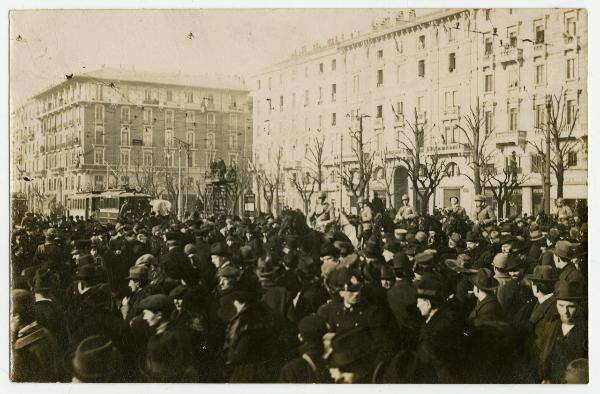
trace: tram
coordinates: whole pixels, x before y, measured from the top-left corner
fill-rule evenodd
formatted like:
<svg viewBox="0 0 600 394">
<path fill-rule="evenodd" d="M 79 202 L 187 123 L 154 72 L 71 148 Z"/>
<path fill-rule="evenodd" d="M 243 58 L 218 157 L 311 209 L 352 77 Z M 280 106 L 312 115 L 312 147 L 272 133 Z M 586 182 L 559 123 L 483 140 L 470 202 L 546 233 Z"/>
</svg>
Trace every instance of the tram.
<svg viewBox="0 0 600 394">
<path fill-rule="evenodd" d="M 140 193 L 133 190 L 123 189 L 110 189 L 100 194 L 100 203 L 97 218 L 100 222 L 113 223 L 117 222 L 120 216 L 130 213 L 139 218 L 144 214 L 149 213 L 151 209 L 150 201 L 151 197 L 144 193 Z"/>
<path fill-rule="evenodd" d="M 76 193 L 67 197 L 67 216 L 78 217 L 81 219 L 87 220 L 93 217 L 97 217 L 100 206 L 100 198 L 101 200 L 100 192 L 79 192 L 81 193 Z"/>
<path fill-rule="evenodd" d="M 139 193 L 134 190 L 126 189 L 111 189 L 101 192 L 94 192 L 78 193 L 68 196 L 68 215 L 73 217 L 78 216 L 86 220 L 93 218 L 106 223 L 113 223 L 117 222 L 120 216 L 126 213 L 132 213 L 137 216 L 149 212 L 151 208 L 150 203 L 151 197 L 143 193 Z"/>
</svg>

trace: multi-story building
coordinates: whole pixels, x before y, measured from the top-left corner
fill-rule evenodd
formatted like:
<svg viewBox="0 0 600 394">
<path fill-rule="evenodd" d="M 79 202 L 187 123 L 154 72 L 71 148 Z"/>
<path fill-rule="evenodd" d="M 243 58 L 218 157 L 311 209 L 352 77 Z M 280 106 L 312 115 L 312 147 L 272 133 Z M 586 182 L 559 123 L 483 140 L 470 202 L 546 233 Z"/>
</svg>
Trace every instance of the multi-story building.
<svg viewBox="0 0 600 394">
<path fill-rule="evenodd" d="M 198 182 L 202 183 L 210 162 L 221 158 L 228 164 L 241 163 L 251 154 L 252 136 L 252 102 L 241 78 L 222 78 L 165 74 L 102 67 L 98 70 L 71 77 L 37 94 L 13 113 L 11 126 L 13 166 L 13 191 L 21 191 L 27 195 L 31 209 L 46 210 L 51 202 L 64 204 L 68 195 L 80 191 L 98 190 L 125 185 L 144 188 L 150 183 L 156 186 L 154 191 L 168 199 L 174 199 L 169 194 L 177 184 L 179 168 L 181 169 L 185 194 L 195 195 Z"/>
<path fill-rule="evenodd" d="M 568 122 L 578 114 L 572 138 L 577 145 L 568 156 L 568 169 L 565 175 L 564 196 L 567 200 L 587 197 L 587 13 L 579 9 L 508 9 L 458 9 L 440 10 L 417 16 L 414 10 L 399 11 L 395 20 L 388 18 L 372 26 L 372 31 L 366 34 L 356 33 L 330 39 L 327 45 L 299 50 L 288 60 L 270 67 L 254 77 L 254 159 L 264 167 L 273 166 L 274 151 L 281 148 L 285 153 L 282 171 L 296 172 L 310 166 L 305 153 L 310 142 L 319 135 L 325 139 L 326 176 L 325 189 L 347 209 L 356 204 L 345 191 L 340 193 L 338 169 L 341 160 L 346 166 L 356 160 L 348 130 L 357 128 L 356 116 L 361 114 L 366 152 L 376 152 L 376 167 L 368 189 L 383 196 L 386 185 L 391 183 L 392 204 L 398 206 L 401 194 L 412 193 L 407 171 L 398 159 L 404 152 L 402 142 L 410 121 L 425 124 L 424 153 L 438 155 L 446 162 L 448 175 L 439 186 L 430 204 L 440 207 L 448 205 L 451 197 L 456 196 L 467 209 L 471 208 L 474 195 L 469 143 L 461 127 L 467 128 L 465 116 L 480 103 L 482 123 L 486 133 L 491 133 L 487 146 L 493 157 L 491 161 L 496 172 L 517 161 L 517 173 L 530 174 L 513 195 L 510 204 L 512 213 L 535 213 L 541 208 L 542 196 L 541 158 L 531 143 L 544 139 L 538 125 L 543 123 L 547 95 L 560 96 Z M 298 192 L 286 181 L 292 176 L 286 174 L 280 197 L 288 206 L 302 207 Z M 552 176 L 552 196 L 556 197 L 556 178 Z M 491 201 L 491 190 L 484 191 Z M 384 171 L 382 156 L 387 158 Z M 390 181 L 383 182 L 386 173 Z"/>
</svg>

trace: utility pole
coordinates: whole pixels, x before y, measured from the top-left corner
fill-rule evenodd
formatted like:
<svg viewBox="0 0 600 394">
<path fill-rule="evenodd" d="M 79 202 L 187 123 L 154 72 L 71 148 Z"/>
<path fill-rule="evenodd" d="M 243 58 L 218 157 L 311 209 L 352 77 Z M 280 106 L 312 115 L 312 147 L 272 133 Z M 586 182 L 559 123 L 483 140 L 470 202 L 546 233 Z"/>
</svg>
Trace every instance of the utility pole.
<svg viewBox="0 0 600 394">
<path fill-rule="evenodd" d="M 550 163 L 551 157 L 551 148 L 550 127 L 549 123 L 551 115 L 552 99 L 550 95 L 546 95 L 546 110 L 547 114 L 546 125 L 546 141 L 545 164 L 544 189 L 544 211 L 548 216 L 550 213 L 550 199 L 551 181 L 551 177 L 550 173 L 551 167 Z"/>
<path fill-rule="evenodd" d="M 183 216 L 182 205 L 183 204 L 182 197 L 182 182 L 181 176 L 182 178 L 181 156 L 181 146 L 179 146 L 178 151 L 178 217 L 180 221 L 183 220 Z"/>
</svg>

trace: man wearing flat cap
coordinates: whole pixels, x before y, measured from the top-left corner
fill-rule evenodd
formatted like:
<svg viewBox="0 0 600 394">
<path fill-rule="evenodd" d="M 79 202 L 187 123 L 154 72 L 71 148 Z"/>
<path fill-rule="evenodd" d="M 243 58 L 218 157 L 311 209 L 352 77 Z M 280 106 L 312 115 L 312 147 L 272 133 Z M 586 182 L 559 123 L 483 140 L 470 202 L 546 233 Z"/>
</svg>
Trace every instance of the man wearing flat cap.
<svg viewBox="0 0 600 394">
<path fill-rule="evenodd" d="M 145 359 L 142 369 L 142 373 L 146 378 L 147 382 L 166 383 L 193 383 L 198 381 L 198 375 L 193 364 L 193 348 L 189 331 L 182 324 L 175 324 L 172 318 L 175 307 L 172 298 L 164 294 L 157 294 L 146 297 L 142 300 L 139 307 L 143 312 L 143 318 L 154 331 L 154 335 L 148 340 Z"/>
<path fill-rule="evenodd" d="M 323 343 L 323 337 L 327 331 L 325 319 L 313 313 L 304 317 L 298 324 L 298 338 L 301 343 L 298 349 L 300 356 L 288 362 L 281 370 L 278 383 L 330 383 L 329 375 L 323 359 L 324 348 Z"/>
<path fill-rule="evenodd" d="M 541 336 L 542 352 L 540 359 L 540 376 L 543 383 L 563 383 L 566 370 L 569 363 L 574 360 L 581 358 L 588 358 L 588 333 L 587 322 L 585 318 L 585 309 L 587 298 L 587 290 L 585 284 L 579 281 L 559 281 L 556 285 L 554 295 L 556 299 L 556 305 L 558 312 L 558 316 L 554 316 L 545 326 Z"/>
<path fill-rule="evenodd" d="M 556 242 L 553 253 L 555 266 L 559 272 L 559 281 L 579 281 L 583 283 L 587 283 L 583 275 L 574 265 L 571 260 L 573 258 L 572 243 L 561 240 Z"/>
</svg>

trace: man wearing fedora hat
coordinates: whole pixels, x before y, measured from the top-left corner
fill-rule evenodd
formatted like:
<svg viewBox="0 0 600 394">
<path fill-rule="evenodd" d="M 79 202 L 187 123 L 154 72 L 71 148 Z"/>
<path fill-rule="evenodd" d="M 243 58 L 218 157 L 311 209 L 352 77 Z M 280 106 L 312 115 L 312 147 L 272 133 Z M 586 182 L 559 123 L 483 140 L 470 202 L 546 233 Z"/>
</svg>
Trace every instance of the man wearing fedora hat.
<svg viewBox="0 0 600 394">
<path fill-rule="evenodd" d="M 72 358 L 68 362 L 67 369 L 72 373 L 72 383 L 115 383 L 122 382 L 122 371 L 123 358 L 121 354 L 114 346 L 111 340 L 104 336 L 95 335 L 87 338 L 80 342 Z"/>
<path fill-rule="evenodd" d="M 469 279 L 473 285 L 473 293 L 477 300 L 476 304 L 468 319 L 471 324 L 476 327 L 482 324 L 505 320 L 505 314 L 493 291 L 498 288 L 498 282 L 494 277 L 492 271 L 487 268 L 480 268 L 476 274 L 472 275 Z"/>
<path fill-rule="evenodd" d="M 331 377 L 335 383 L 357 384 L 362 383 L 374 383 L 375 375 L 383 372 L 382 365 L 382 360 L 377 364 L 377 357 L 378 349 L 373 339 L 368 330 L 359 327 L 336 335 L 331 342 L 332 352 L 327 356 L 327 361 Z"/>
<path fill-rule="evenodd" d="M 540 375 L 542 382 L 551 383 L 563 383 L 565 372 L 569 363 L 576 359 L 588 357 L 588 333 L 587 322 L 585 318 L 585 303 L 587 299 L 585 284 L 578 281 L 558 281 L 555 290 L 556 305 L 558 312 L 558 316 L 554 316 L 545 326 L 541 336 L 542 351 L 540 359 Z"/>
<path fill-rule="evenodd" d="M 529 282 L 531 286 L 531 290 L 535 298 L 523 306 L 516 317 L 514 323 L 518 328 L 523 330 L 523 336 L 525 339 L 525 351 L 530 361 L 531 366 L 529 372 L 533 377 L 531 382 L 539 382 L 540 378 L 537 376 L 539 359 L 542 350 L 541 345 L 542 334 L 545 326 L 551 319 L 558 315 L 556 304 L 556 300 L 553 293 L 557 277 L 555 270 L 552 266 L 547 265 L 541 266 L 535 266 L 533 274 L 529 274 L 525 276 L 525 280 Z"/>
<path fill-rule="evenodd" d="M 65 349 L 68 342 L 68 338 L 66 328 L 66 320 L 63 307 L 57 301 L 56 292 L 59 288 L 59 282 L 58 275 L 49 269 L 39 268 L 36 272 L 32 286 L 35 299 L 34 309 L 36 321 L 42 326 L 49 330 L 56 340 L 60 349 Z"/>
</svg>

